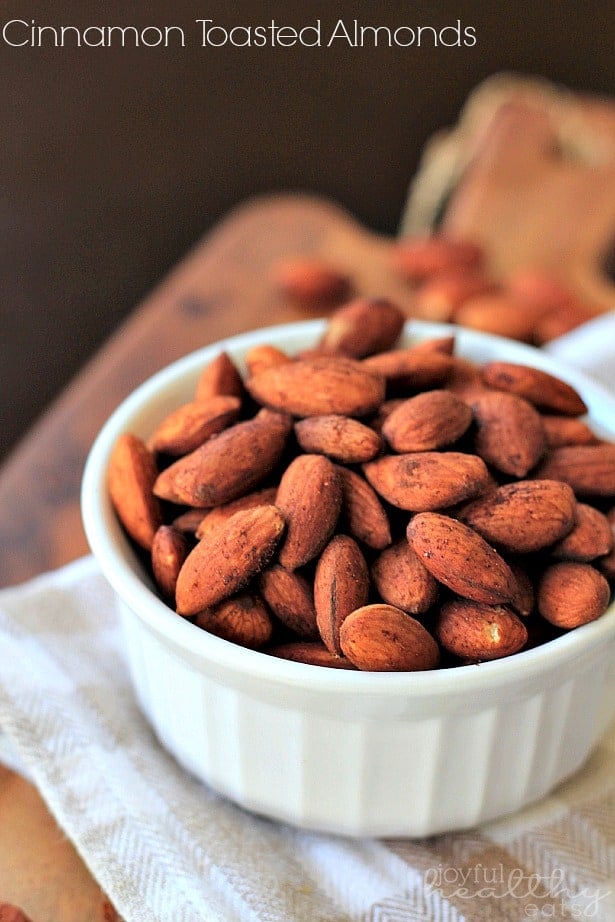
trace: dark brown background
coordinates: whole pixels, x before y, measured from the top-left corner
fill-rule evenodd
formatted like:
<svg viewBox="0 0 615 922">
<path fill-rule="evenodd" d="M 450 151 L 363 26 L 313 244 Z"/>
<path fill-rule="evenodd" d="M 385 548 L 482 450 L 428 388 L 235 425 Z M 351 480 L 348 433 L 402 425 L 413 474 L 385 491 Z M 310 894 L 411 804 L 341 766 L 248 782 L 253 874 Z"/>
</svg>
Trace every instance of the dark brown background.
<svg viewBox="0 0 615 922">
<path fill-rule="evenodd" d="M 415 172 L 423 144 L 436 129 L 454 122 L 466 96 L 482 79 L 501 69 L 543 75 L 572 89 L 611 94 L 614 88 L 613 20 L 608 3 L 555 0 L 539 4 L 446 2 L 416 3 L 235 3 L 185 1 L 124 3 L 59 0 L 43 6 L 10 0 L 2 4 L 0 22 L 17 18 L 55 25 L 182 25 L 191 39 L 186 48 L 0 48 L 1 97 L 0 302 L 0 455 L 5 452 L 99 343 L 184 252 L 227 211 L 248 196 L 274 190 L 306 190 L 332 197 L 377 231 L 395 232 L 410 176 Z M 474 25 L 478 40 L 475 48 L 235 48 L 201 49 L 195 18 L 210 18 L 225 26 L 268 23 L 273 18 L 300 27 L 322 18 L 323 34 L 340 18 L 370 25 Z"/>
</svg>

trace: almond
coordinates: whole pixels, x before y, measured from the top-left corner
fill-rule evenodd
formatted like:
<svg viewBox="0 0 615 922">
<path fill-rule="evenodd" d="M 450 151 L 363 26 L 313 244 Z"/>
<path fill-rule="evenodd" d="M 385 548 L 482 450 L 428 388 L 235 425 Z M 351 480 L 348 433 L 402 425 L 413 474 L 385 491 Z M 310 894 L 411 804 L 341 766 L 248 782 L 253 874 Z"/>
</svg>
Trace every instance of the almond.
<svg viewBox="0 0 615 922">
<path fill-rule="evenodd" d="M 407 529 L 407 537 L 410 545 L 426 567 L 438 581 L 462 597 L 491 605 L 496 605 L 510 602 L 518 592 L 516 581 L 510 568 L 500 555 L 473 529 L 447 516 L 435 513 L 422 513 L 412 518 Z"/>
<path fill-rule="evenodd" d="M 421 352 L 440 352 L 447 355 L 452 356 L 454 352 L 456 340 L 455 335 L 452 334 L 441 337 L 436 337 L 418 341 L 412 343 L 411 348 L 414 353 Z"/>
<path fill-rule="evenodd" d="M 304 565 L 318 555 L 333 533 L 338 520 L 342 497 L 341 483 L 336 467 L 324 456 L 307 454 L 296 457 L 290 464 L 281 478 L 276 498 L 276 504 L 288 525 L 285 540 L 279 552 L 279 562 L 288 569 L 293 570 Z"/>
<path fill-rule="evenodd" d="M 577 418 L 547 414 L 542 414 L 542 421 L 548 447 L 558 447 L 566 445 L 585 444 L 596 444 L 599 440 L 587 423 Z"/>
<path fill-rule="evenodd" d="M 319 343 L 320 348 L 341 353 L 353 358 L 361 358 L 367 355 L 392 348 L 398 340 L 404 326 L 405 316 L 399 308 L 386 299 L 366 298 L 359 298 L 339 308 L 332 314 L 326 330 Z"/>
<path fill-rule="evenodd" d="M 348 659 L 330 652 L 322 642 L 295 641 L 276 645 L 268 648 L 267 653 L 276 657 L 304 664 L 340 669 L 348 669 L 352 670 L 356 668 Z"/>
<path fill-rule="evenodd" d="M 253 347 L 247 351 L 244 360 L 247 368 L 248 378 L 254 376 L 267 369 L 274 366 L 291 362 L 292 360 L 288 355 L 281 350 L 269 344 L 260 344 Z"/>
<path fill-rule="evenodd" d="M 580 304 L 574 304 L 566 307 L 551 311 L 543 315 L 538 321 L 534 333 L 534 340 L 537 345 L 542 345 L 575 329 L 592 318 L 595 312 L 587 306 Z"/>
<path fill-rule="evenodd" d="M 351 289 L 350 278 L 339 269 L 317 258 L 294 257 L 280 261 L 274 270 L 275 281 L 280 289 L 289 297 L 298 302 L 309 305 L 336 303 L 347 297 Z"/>
<path fill-rule="evenodd" d="M 615 583 L 615 506 L 607 513 L 606 517 L 611 530 L 613 545 L 613 549 L 606 555 L 596 561 L 596 564 L 604 574 L 608 580 Z"/>
<path fill-rule="evenodd" d="M 517 591 L 510 603 L 517 613 L 524 617 L 528 617 L 534 611 L 535 605 L 535 598 L 534 585 L 526 568 L 519 563 L 513 561 L 509 561 L 509 565 L 517 584 Z"/>
<path fill-rule="evenodd" d="M 262 409 L 256 416 L 249 420 L 238 423 L 211 438 L 196 450 L 184 456 L 164 470 L 158 477 L 153 489 L 157 496 L 175 503 L 205 508 L 216 506 L 230 501 L 251 490 L 271 472 L 280 459 L 292 426 L 291 417 Z"/>
<path fill-rule="evenodd" d="M 358 669 L 370 671 L 418 671 L 434 669 L 439 665 L 439 649 L 435 640 L 421 623 L 394 606 L 383 604 L 370 604 L 355 610 L 343 621 L 340 632 L 340 643 L 344 654 Z"/>
<path fill-rule="evenodd" d="M 123 526 L 136 543 L 150 551 L 156 530 L 163 521 L 159 502 L 152 490 L 158 474 L 152 454 L 141 439 L 134 435 L 126 433 L 117 439 L 110 457 L 108 469 L 108 487 L 112 503 Z"/>
<path fill-rule="evenodd" d="M 155 533 L 151 551 L 152 570 L 157 585 L 165 598 L 174 602 L 175 598 L 175 590 L 178 574 L 188 554 L 188 545 L 185 537 L 174 527 L 162 524 Z"/>
<path fill-rule="evenodd" d="M 460 520 L 474 529 L 488 541 L 505 549 L 519 554 L 535 552 L 558 541 L 571 531 L 575 523 L 577 510 L 575 497 L 572 489 L 560 481 L 548 480 L 525 480 L 503 485 L 471 503 L 459 513 Z"/>
<path fill-rule="evenodd" d="M 467 328 L 476 329 L 493 334 L 526 342 L 532 341 L 535 328 L 541 314 L 535 307 L 504 291 L 481 293 L 466 300 L 455 313 L 455 322 Z"/>
<path fill-rule="evenodd" d="M 477 268 L 483 262 L 483 248 L 472 241 L 451 239 L 441 236 L 432 235 L 430 236 L 418 236 L 405 239 L 397 243 L 392 250 L 392 262 L 398 272 L 411 282 L 417 282 L 453 269 Z"/>
<path fill-rule="evenodd" d="M 270 367 L 247 381 L 247 388 L 256 401 L 265 405 L 300 417 L 336 414 L 353 417 L 366 415 L 374 411 L 384 398 L 384 381 L 379 375 L 373 374 L 359 362 L 344 357 L 316 356 Z"/>
<path fill-rule="evenodd" d="M 252 593 L 239 594 L 197 614 L 195 622 L 198 627 L 224 639 L 250 649 L 259 649 L 270 641 L 273 630 L 273 621 L 262 599 Z"/>
<path fill-rule="evenodd" d="M 517 394 L 536 406 L 549 412 L 572 416 L 579 416 L 587 412 L 587 408 L 583 400 L 573 387 L 560 379 L 540 369 L 525 365 L 498 361 L 492 361 L 482 366 L 482 376 L 485 383 L 494 388 Z"/>
<path fill-rule="evenodd" d="M 422 390 L 437 387 L 446 382 L 454 365 L 453 358 L 442 352 L 417 349 L 411 348 L 379 353 L 363 360 L 362 365 L 367 371 L 385 378 L 388 392 L 395 393 Z"/>
<path fill-rule="evenodd" d="M 238 511 L 253 508 L 262 505 L 274 505 L 278 487 L 274 486 L 260 489 L 218 506 L 208 511 L 200 510 L 201 520 L 195 531 L 195 536 L 199 540 L 209 535 Z"/>
<path fill-rule="evenodd" d="M 472 409 L 456 396 L 445 390 L 432 390 L 420 394 L 405 401 L 390 414 L 382 425 L 382 434 L 396 452 L 415 452 L 435 449 L 451 444 L 464 434 L 472 422 Z"/>
<path fill-rule="evenodd" d="M 383 551 L 375 560 L 371 568 L 372 579 L 375 587 L 384 602 L 411 614 L 425 613 L 436 601 L 438 590 L 436 580 L 423 564 L 406 540 L 401 540 Z"/>
<path fill-rule="evenodd" d="M 176 588 L 176 604 L 178 613 L 185 616 L 191 616 L 229 597 L 241 589 L 268 563 L 284 531 L 285 524 L 281 513 L 271 504 L 238 512 L 213 533 L 199 542 L 187 557 L 179 573 Z"/>
<path fill-rule="evenodd" d="M 242 379 L 238 370 L 226 352 L 221 352 L 218 356 L 208 363 L 202 371 L 197 383 L 195 394 L 195 400 L 207 400 L 214 396 L 224 395 L 237 397 L 241 399 L 245 393 Z"/>
<path fill-rule="evenodd" d="M 493 291 L 496 287 L 494 282 L 483 273 L 475 271 L 461 271 L 457 270 L 447 272 L 425 282 L 416 292 L 413 304 L 413 315 L 428 320 L 443 322 L 455 319 L 459 311 L 468 299 Z"/>
<path fill-rule="evenodd" d="M 195 535 L 203 519 L 208 513 L 202 509 L 189 509 L 174 518 L 171 523 L 175 529 L 184 534 L 191 535 Z"/>
<path fill-rule="evenodd" d="M 388 517 L 376 493 L 362 476 L 346 468 L 337 467 L 342 487 L 342 509 L 347 527 L 351 535 L 369 547 L 380 550 L 388 546 L 391 542 L 391 533 Z"/>
<path fill-rule="evenodd" d="M 319 637 L 316 619 L 313 589 L 305 577 L 297 572 L 287 570 L 279 564 L 272 564 L 259 575 L 259 589 L 265 601 L 275 616 L 302 639 L 313 639 Z"/>
<path fill-rule="evenodd" d="M 355 419 L 345 416 L 331 414 L 324 416 L 315 416 L 298 421 L 294 427 L 297 440 L 302 449 L 309 453 L 320 453 L 346 464 L 356 464 L 371 460 L 382 450 L 382 440 L 374 430 Z"/>
<path fill-rule="evenodd" d="M 556 479 L 568 483 L 579 496 L 615 496 L 615 443 L 606 443 L 595 445 L 582 445 L 564 446 L 553 449 L 547 454 L 543 462 L 534 473 L 536 477 Z"/>
<path fill-rule="evenodd" d="M 344 620 L 351 612 L 367 603 L 369 592 L 369 575 L 366 562 L 356 542 L 346 535 L 336 535 L 323 550 L 316 568 L 314 586 L 314 601 L 318 628 L 322 639 L 328 649 L 339 656 L 342 652 L 339 639 L 340 628 Z"/>
<path fill-rule="evenodd" d="M 608 607 L 610 599 L 610 589 L 605 577 L 589 564 L 565 561 L 554 564 L 545 570 L 539 582 L 537 592 L 537 605 L 539 613 L 550 623 L 560 628 L 571 629 L 599 618 Z"/>
<path fill-rule="evenodd" d="M 220 395 L 184 404 L 170 414 L 158 425 L 149 442 L 152 450 L 173 455 L 182 455 L 193 451 L 213 435 L 226 428 L 237 420 L 241 407 L 240 398 L 233 396 Z"/>
<path fill-rule="evenodd" d="M 542 418 L 535 408 L 525 399 L 510 393 L 493 391 L 476 396 L 471 402 L 477 427 L 474 444 L 478 455 L 502 472 L 518 477 L 524 477 L 539 461 L 546 449 L 546 437 Z"/>
<path fill-rule="evenodd" d="M 406 510 L 420 512 L 445 508 L 479 495 L 490 483 L 490 474 L 481 458 L 460 452 L 418 452 L 396 455 L 386 455 L 362 466 L 365 476 L 377 493 L 394 506 Z"/>
<path fill-rule="evenodd" d="M 581 562 L 588 562 L 598 557 L 608 554 L 613 549 L 613 536 L 610 523 L 605 515 L 592 506 L 579 502 L 576 507 L 576 521 L 571 531 L 551 548 L 552 556 L 559 559 L 573 560 Z"/>
<path fill-rule="evenodd" d="M 522 621 L 509 609 L 500 605 L 489 605 L 475 601 L 453 600 L 443 605 L 436 620 L 434 631 L 436 637 L 444 649 L 457 656 L 474 661 L 491 660 L 511 655 L 522 649 L 527 642 L 528 632 Z"/>
</svg>

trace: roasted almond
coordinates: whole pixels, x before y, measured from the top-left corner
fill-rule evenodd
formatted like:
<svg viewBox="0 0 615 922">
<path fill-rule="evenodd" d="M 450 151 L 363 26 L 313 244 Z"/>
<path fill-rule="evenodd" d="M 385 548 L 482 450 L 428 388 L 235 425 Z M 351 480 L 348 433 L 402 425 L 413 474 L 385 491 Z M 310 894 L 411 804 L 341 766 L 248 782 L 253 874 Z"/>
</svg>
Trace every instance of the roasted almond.
<svg viewBox="0 0 615 922">
<path fill-rule="evenodd" d="M 407 537 L 411 547 L 436 580 L 464 598 L 491 605 L 497 605 L 511 602 L 519 591 L 515 578 L 508 564 L 476 531 L 462 523 L 447 516 L 435 513 L 422 513 L 413 517 L 407 528 Z"/>
<path fill-rule="evenodd" d="M 581 397 L 573 387 L 560 379 L 540 369 L 526 365 L 500 361 L 491 361 L 482 367 L 482 379 L 491 387 L 516 394 L 538 407 L 549 412 L 572 416 L 580 416 L 587 412 L 587 407 Z"/>
<path fill-rule="evenodd" d="M 576 507 L 576 521 L 571 531 L 551 548 L 550 553 L 554 558 L 584 562 L 588 562 L 607 554 L 613 549 L 613 535 L 609 521 L 605 515 L 592 506 L 579 502 Z"/>
<path fill-rule="evenodd" d="M 547 446 L 553 448 L 568 445 L 593 444 L 598 443 L 599 439 L 587 423 L 578 418 L 547 414 L 542 414 L 542 421 L 546 437 Z"/>
<path fill-rule="evenodd" d="M 152 450 L 173 455 L 182 455 L 193 451 L 213 435 L 225 429 L 237 420 L 241 407 L 240 398 L 233 396 L 218 395 L 206 399 L 196 400 L 181 406 L 170 414 L 158 425 L 149 442 Z"/>
<path fill-rule="evenodd" d="M 342 487 L 337 469 L 330 460 L 321 455 L 298 455 L 290 464 L 281 478 L 276 497 L 276 505 L 284 517 L 287 527 L 285 539 L 278 553 L 279 562 L 288 569 L 293 570 L 304 565 L 317 556 L 333 534 L 340 512 L 342 497 Z"/>
<path fill-rule="evenodd" d="M 296 256 L 283 259 L 274 267 L 274 277 L 277 285 L 287 296 L 300 303 L 310 306 L 315 305 L 337 303 L 347 297 L 351 289 L 351 280 L 345 272 L 321 259 Z"/>
<path fill-rule="evenodd" d="M 341 466 L 337 468 L 342 487 L 342 510 L 347 528 L 351 535 L 369 547 L 378 550 L 385 548 L 391 543 L 391 536 L 390 525 L 386 512 L 376 493 L 364 477 L 349 469 Z"/>
<path fill-rule="evenodd" d="M 469 427 L 472 420 L 472 411 L 469 406 L 453 394 L 445 390 L 431 390 L 405 400 L 402 404 L 392 411 L 383 424 L 382 435 L 396 452 L 416 452 L 435 449 L 451 444 L 461 437 Z"/>
<path fill-rule="evenodd" d="M 546 450 L 546 437 L 542 419 L 535 407 L 522 397 L 501 391 L 493 391 L 475 396 L 471 401 L 476 423 L 476 431 L 474 443 L 477 454 L 490 464 L 504 473 L 523 478 L 540 460 Z"/>
<path fill-rule="evenodd" d="M 371 567 L 371 574 L 374 585 L 383 601 L 413 615 L 424 613 L 435 603 L 438 593 L 438 586 L 435 580 L 405 539 L 387 548 L 378 555 Z"/>
<path fill-rule="evenodd" d="M 161 525 L 157 530 L 154 536 L 151 552 L 152 569 L 156 583 L 163 596 L 174 604 L 176 583 L 179 572 L 188 554 L 188 544 L 184 535 L 175 528 L 167 525 Z"/>
<path fill-rule="evenodd" d="M 419 512 L 445 508 L 477 496 L 485 490 L 490 482 L 490 475 L 483 461 L 476 456 L 458 452 L 430 452 L 426 451 L 396 455 L 385 455 L 362 466 L 367 479 L 379 495 L 397 508 Z"/>
<path fill-rule="evenodd" d="M 323 349 L 342 353 L 354 359 L 392 348 L 398 340 L 404 326 L 405 316 L 399 308 L 386 299 L 368 298 L 358 298 L 334 311 L 318 346 Z"/>
<path fill-rule="evenodd" d="M 267 369 L 274 366 L 291 362 L 292 360 L 285 352 L 269 344 L 260 344 L 253 347 L 247 351 L 244 360 L 247 368 L 248 378 L 254 376 Z"/>
<path fill-rule="evenodd" d="M 438 645 L 432 636 L 420 622 L 394 606 L 383 604 L 371 604 L 359 608 L 346 617 L 340 629 L 340 642 L 343 653 L 358 669 L 370 671 L 419 671 L 433 669 L 438 666 L 440 657 Z"/>
<path fill-rule="evenodd" d="M 560 628 L 571 629 L 599 618 L 607 609 L 610 599 L 610 589 L 606 578 L 589 564 L 565 561 L 553 564 L 544 571 L 537 588 L 537 605 L 539 613 L 550 623 Z"/>
<path fill-rule="evenodd" d="M 347 535 L 335 535 L 327 545 L 320 556 L 316 567 L 314 585 L 314 600 L 317 624 L 321 638 L 330 651 L 338 655 L 342 653 L 339 638 L 340 628 L 344 620 L 351 612 L 367 603 L 369 592 L 369 572 L 363 555 L 355 541 Z"/>
<path fill-rule="evenodd" d="M 366 371 L 385 378 L 388 392 L 392 394 L 415 391 L 438 387 L 446 381 L 454 365 L 453 357 L 443 352 L 410 348 L 384 352 L 368 357 L 361 362 Z"/>
<path fill-rule="evenodd" d="M 553 449 L 546 455 L 543 462 L 534 472 L 535 477 L 560 480 L 569 484 L 579 496 L 615 496 L 615 443 L 606 443 L 596 445 L 582 445 L 564 446 Z"/>
<path fill-rule="evenodd" d="M 324 416 L 317 416 L 306 418 L 295 423 L 295 433 L 298 443 L 305 452 L 322 454 L 346 464 L 357 464 L 373 459 L 382 450 L 382 440 L 374 430 L 355 419 L 345 416 L 331 414 Z"/>
<path fill-rule="evenodd" d="M 528 634 L 526 627 L 517 615 L 504 606 L 487 604 L 465 600 L 452 600 L 442 605 L 434 626 L 434 633 L 443 648 L 456 656 L 474 661 L 491 660 L 511 655 L 522 649 L 527 642 Z"/>
<path fill-rule="evenodd" d="M 152 492 L 158 473 L 152 454 L 141 439 L 133 434 L 125 433 L 116 440 L 110 459 L 108 469 L 108 487 L 112 503 L 123 526 L 136 543 L 150 551 L 157 528 L 162 522 L 161 508 L 158 499 Z"/>
<path fill-rule="evenodd" d="M 466 300 L 455 313 L 455 322 L 470 329 L 476 329 L 493 334 L 526 342 L 532 342 L 535 328 L 540 317 L 540 311 L 506 291 L 481 293 Z"/>
<path fill-rule="evenodd" d="M 367 415 L 375 410 L 384 398 L 384 381 L 378 374 L 370 372 L 362 363 L 344 357 L 317 356 L 267 368 L 247 382 L 247 388 L 255 400 L 267 406 L 301 417 L 335 414 L 354 417 Z"/>
<path fill-rule="evenodd" d="M 394 246 L 391 253 L 392 263 L 399 273 L 410 282 L 418 282 L 447 271 L 465 269 L 478 268 L 483 262 L 483 251 L 481 246 L 472 241 L 445 237 L 441 235 L 407 237 Z"/>
<path fill-rule="evenodd" d="M 304 576 L 295 571 L 290 571 L 278 564 L 273 564 L 262 571 L 258 579 L 260 592 L 268 606 L 276 617 L 302 639 L 316 639 L 319 635 L 316 620 L 313 588 Z"/>
<path fill-rule="evenodd" d="M 246 494 L 236 499 L 209 510 L 200 509 L 201 519 L 195 531 L 196 538 L 200 540 L 211 533 L 238 511 L 253 508 L 262 505 L 274 505 L 277 492 L 277 485 L 260 489 Z"/>
<path fill-rule="evenodd" d="M 495 283 L 485 274 L 477 271 L 453 270 L 442 274 L 425 282 L 416 292 L 413 303 L 413 315 L 423 319 L 442 322 L 454 320 L 468 299 L 493 291 L 496 287 Z"/>
<path fill-rule="evenodd" d="M 567 484 L 553 480 L 524 480 L 503 485 L 469 504 L 459 514 L 460 520 L 474 529 L 489 542 L 512 552 L 521 554 L 535 552 L 560 540 L 571 531 L 576 521 L 577 505 L 573 491 Z"/>
<path fill-rule="evenodd" d="M 209 536 L 201 539 L 186 559 L 179 573 L 176 588 L 176 605 L 178 613 L 185 616 L 195 615 L 238 592 L 268 563 L 283 533 L 285 525 L 283 517 L 275 506 L 267 505 L 237 512 Z"/>
<path fill-rule="evenodd" d="M 214 396 L 224 395 L 237 397 L 241 399 L 245 393 L 242 378 L 237 368 L 226 352 L 222 352 L 208 363 L 202 371 L 197 382 L 195 400 L 207 400 Z"/>
<path fill-rule="evenodd" d="M 322 642 L 292 641 L 269 647 L 266 652 L 276 657 L 304 664 L 330 668 L 355 670 L 357 668 L 345 657 L 331 653 Z"/>
<path fill-rule="evenodd" d="M 259 649 L 270 641 L 273 630 L 272 617 L 262 599 L 251 593 L 241 593 L 197 614 L 195 621 L 197 626 L 216 636 L 250 649 Z"/>
<path fill-rule="evenodd" d="M 194 451 L 184 456 L 161 472 L 154 485 L 154 492 L 158 497 L 177 503 L 197 507 L 208 508 L 226 503 L 250 491 L 272 471 L 280 459 L 292 426 L 291 418 L 287 415 L 262 409 L 256 416 L 249 420 L 237 423 L 209 440 Z"/>
</svg>

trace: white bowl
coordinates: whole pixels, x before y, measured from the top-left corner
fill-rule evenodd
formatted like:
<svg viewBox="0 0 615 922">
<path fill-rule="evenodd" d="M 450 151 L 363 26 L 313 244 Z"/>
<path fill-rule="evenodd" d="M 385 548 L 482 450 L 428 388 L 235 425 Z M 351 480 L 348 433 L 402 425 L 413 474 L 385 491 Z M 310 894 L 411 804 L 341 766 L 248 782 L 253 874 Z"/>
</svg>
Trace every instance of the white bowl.
<svg viewBox="0 0 615 922">
<path fill-rule="evenodd" d="M 306 828 L 351 835 L 422 836 L 469 827 L 516 810 L 540 798 L 582 766 L 614 712 L 615 605 L 598 620 L 536 648 L 497 661 L 420 673 L 370 673 L 331 669 L 290 662 L 242 648 L 211 635 L 177 616 L 157 597 L 112 510 L 106 486 L 106 472 L 112 447 L 119 434 L 129 430 L 145 438 L 170 410 L 189 399 L 201 368 L 224 348 L 242 368 L 242 354 L 257 343 L 271 343 L 292 353 L 315 343 L 324 328 L 324 321 L 310 321 L 254 331 L 204 348 L 167 367 L 139 387 L 111 416 L 92 447 L 83 477 L 82 510 L 88 541 L 100 567 L 119 599 L 135 693 L 160 740 L 188 771 L 247 809 Z M 437 324 L 409 322 L 404 337 L 416 340 L 457 332 L 457 353 L 481 362 L 500 359 L 535 365 L 566 379 L 583 394 L 594 427 L 615 438 L 615 399 L 581 375 L 571 372 L 537 350 L 501 338 Z"/>
</svg>

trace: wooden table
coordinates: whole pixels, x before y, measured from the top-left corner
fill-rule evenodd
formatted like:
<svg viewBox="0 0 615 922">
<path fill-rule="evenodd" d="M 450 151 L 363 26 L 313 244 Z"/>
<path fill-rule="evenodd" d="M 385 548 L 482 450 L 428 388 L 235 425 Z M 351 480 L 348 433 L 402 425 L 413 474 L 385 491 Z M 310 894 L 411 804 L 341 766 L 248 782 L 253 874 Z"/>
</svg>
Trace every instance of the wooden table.
<svg viewBox="0 0 615 922">
<path fill-rule="evenodd" d="M 274 286 L 271 268 L 282 257 L 299 255 L 325 258 L 351 275 L 357 293 L 388 295 L 412 314 L 412 293 L 390 270 L 390 240 L 372 234 L 334 204 L 307 196 L 277 196 L 248 202 L 226 218 L 143 303 L 53 405 L 9 459 L 0 473 L 1 544 L 0 585 L 14 584 L 88 552 L 79 515 L 78 494 L 85 455 L 99 427 L 118 402 L 146 377 L 172 360 L 198 347 L 246 329 L 308 317 L 310 311 L 291 302 Z M 614 288 L 596 268 L 605 235 L 615 225 L 615 183 L 609 182 L 598 206 L 592 197 L 594 220 L 587 219 L 588 231 L 579 233 L 588 195 L 575 193 L 575 223 L 563 221 L 557 181 L 545 184 L 539 212 L 542 236 L 524 234 L 522 226 L 535 227 L 526 207 L 519 210 L 519 195 L 511 193 L 511 179 L 519 182 L 519 170 L 507 154 L 501 172 L 493 169 L 493 151 L 502 140 L 496 132 L 487 146 L 484 163 L 476 159 L 459 196 L 450 204 L 446 219 L 458 232 L 479 235 L 488 248 L 493 270 L 502 273 L 525 262 L 570 268 L 572 284 L 586 281 L 594 296 L 599 292 L 604 308 L 615 304 Z M 36 790 L 20 777 L 0 766 L 0 900 L 21 906 L 34 922 L 113 922 L 118 916 L 48 812 Z M 501 223 L 516 213 L 517 229 L 513 246 Z M 536 189 L 538 167 L 526 162 L 523 174 Z M 557 237 L 557 253 L 550 251 L 547 244 L 551 231 Z M 505 122 L 498 127 L 506 135 L 511 126 Z"/>
</svg>

